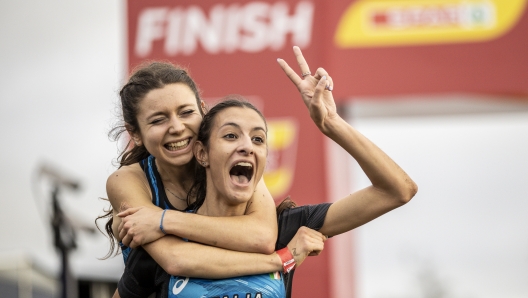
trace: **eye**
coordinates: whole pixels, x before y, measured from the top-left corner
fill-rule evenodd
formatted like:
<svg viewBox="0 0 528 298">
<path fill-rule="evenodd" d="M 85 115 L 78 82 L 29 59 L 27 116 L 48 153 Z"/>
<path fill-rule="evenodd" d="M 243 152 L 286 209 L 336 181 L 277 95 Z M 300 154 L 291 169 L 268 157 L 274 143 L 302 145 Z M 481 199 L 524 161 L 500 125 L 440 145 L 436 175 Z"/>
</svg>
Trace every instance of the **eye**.
<svg viewBox="0 0 528 298">
<path fill-rule="evenodd" d="M 264 138 L 263 138 L 259 136 L 256 136 L 252 138 L 253 141 L 259 143 L 264 144 L 265 142 Z"/>
<path fill-rule="evenodd" d="M 196 110 L 191 109 L 190 110 L 186 110 L 181 113 L 182 116 L 185 116 L 193 114 L 195 111 Z"/>
<path fill-rule="evenodd" d="M 153 119 L 150 123 L 150 124 L 154 124 L 153 125 L 161 123 L 163 120 L 163 118 L 155 118 L 157 119 Z"/>
<path fill-rule="evenodd" d="M 236 139 L 237 137 L 235 134 L 231 133 L 227 134 L 223 137 L 226 139 Z"/>
</svg>

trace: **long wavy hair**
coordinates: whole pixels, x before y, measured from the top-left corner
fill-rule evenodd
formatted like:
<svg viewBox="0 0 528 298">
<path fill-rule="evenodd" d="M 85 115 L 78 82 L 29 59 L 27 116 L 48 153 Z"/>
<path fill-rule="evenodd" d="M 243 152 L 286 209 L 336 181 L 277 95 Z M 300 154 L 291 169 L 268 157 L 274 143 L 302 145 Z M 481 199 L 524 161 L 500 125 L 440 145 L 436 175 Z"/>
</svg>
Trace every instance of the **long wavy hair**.
<svg viewBox="0 0 528 298">
<path fill-rule="evenodd" d="M 191 78 L 186 69 L 168 62 L 150 62 L 139 66 L 133 72 L 128 81 L 121 89 L 119 93 L 120 99 L 120 114 L 118 123 L 109 131 L 109 136 L 113 141 L 117 141 L 121 140 L 125 132 L 132 134 L 140 132 L 137 116 L 139 111 L 139 107 L 143 99 L 150 91 L 162 88 L 168 84 L 182 83 L 189 87 L 195 95 L 198 109 L 202 115 L 200 92 L 194 80 Z M 146 158 L 150 155 L 144 145 L 137 145 L 127 137 L 126 144 L 120 152 L 117 159 L 119 163 L 119 168 L 136 163 Z M 104 214 L 96 218 L 96 225 L 100 231 L 97 221 L 104 218 L 108 219 L 104 227 L 104 229 L 110 241 L 110 249 L 104 259 L 118 253 L 117 246 L 117 241 L 112 229 L 113 219 L 113 209 L 111 204 L 109 208 L 104 210 Z M 191 162 L 195 163 L 194 158 Z"/>
</svg>

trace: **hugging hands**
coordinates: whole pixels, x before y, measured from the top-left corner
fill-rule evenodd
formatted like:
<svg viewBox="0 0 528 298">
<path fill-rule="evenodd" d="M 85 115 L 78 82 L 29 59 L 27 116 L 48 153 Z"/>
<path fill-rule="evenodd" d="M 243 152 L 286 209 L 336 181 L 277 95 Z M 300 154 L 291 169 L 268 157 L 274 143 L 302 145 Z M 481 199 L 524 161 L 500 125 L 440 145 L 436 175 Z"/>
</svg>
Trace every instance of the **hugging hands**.
<svg viewBox="0 0 528 298">
<path fill-rule="evenodd" d="M 122 219 L 118 229 L 119 233 L 119 237 L 124 245 L 133 248 L 147 244 L 165 236 L 160 229 L 160 225 L 162 210 L 156 207 L 138 207 L 134 208 L 128 208 L 117 215 Z M 324 243 L 328 238 L 317 231 L 301 226 L 287 246 L 295 259 L 297 267 L 304 261 L 307 256 L 316 256 L 320 254 L 324 248 Z M 178 211 L 172 211 L 168 210 L 167 212 L 180 212 Z"/>
<path fill-rule="evenodd" d="M 133 248 L 152 242 L 164 236 L 164 234 L 160 229 L 160 222 L 163 209 L 154 206 L 150 207 L 144 207 L 128 208 L 117 214 L 121 219 L 121 222 L 118 228 L 119 238 L 124 245 Z"/>
</svg>

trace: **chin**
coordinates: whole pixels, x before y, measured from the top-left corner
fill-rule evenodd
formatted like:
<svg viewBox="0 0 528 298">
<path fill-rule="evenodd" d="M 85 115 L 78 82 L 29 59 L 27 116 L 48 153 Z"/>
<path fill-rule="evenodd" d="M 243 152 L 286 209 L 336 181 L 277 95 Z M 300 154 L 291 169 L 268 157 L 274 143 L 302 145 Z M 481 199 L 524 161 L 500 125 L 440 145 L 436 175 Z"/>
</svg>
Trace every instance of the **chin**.
<svg viewBox="0 0 528 298">
<path fill-rule="evenodd" d="M 242 192 L 235 192 L 228 196 L 229 197 L 232 204 L 235 205 L 246 204 L 251 198 L 254 192 L 252 191 L 246 191 Z"/>
<path fill-rule="evenodd" d="M 169 158 L 169 161 L 172 165 L 177 166 L 184 166 L 190 163 L 194 156 L 193 156 L 192 152 L 189 154 L 185 154 L 175 157 L 173 157 Z"/>
</svg>

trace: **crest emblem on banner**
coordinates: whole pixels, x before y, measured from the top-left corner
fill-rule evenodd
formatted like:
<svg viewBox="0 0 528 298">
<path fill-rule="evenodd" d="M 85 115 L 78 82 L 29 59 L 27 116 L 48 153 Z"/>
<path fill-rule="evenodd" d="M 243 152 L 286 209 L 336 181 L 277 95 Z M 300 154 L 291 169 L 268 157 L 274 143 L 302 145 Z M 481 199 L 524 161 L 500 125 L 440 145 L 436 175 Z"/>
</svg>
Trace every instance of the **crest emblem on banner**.
<svg viewBox="0 0 528 298">
<path fill-rule="evenodd" d="M 297 152 L 298 128 L 298 124 L 296 118 L 270 118 L 267 120 L 268 130 L 268 153 L 266 169 L 264 173 L 264 180 L 271 194 L 277 201 L 281 201 L 290 189 L 292 185 L 294 175 Z"/>
</svg>

